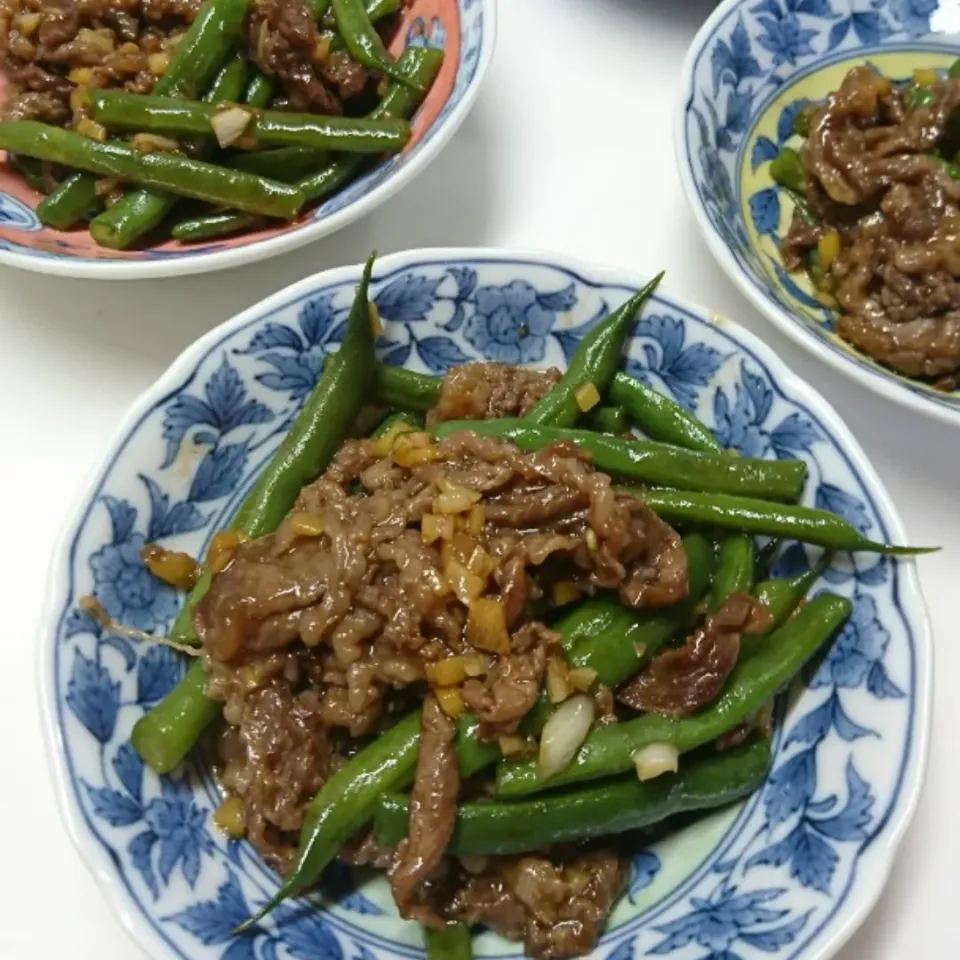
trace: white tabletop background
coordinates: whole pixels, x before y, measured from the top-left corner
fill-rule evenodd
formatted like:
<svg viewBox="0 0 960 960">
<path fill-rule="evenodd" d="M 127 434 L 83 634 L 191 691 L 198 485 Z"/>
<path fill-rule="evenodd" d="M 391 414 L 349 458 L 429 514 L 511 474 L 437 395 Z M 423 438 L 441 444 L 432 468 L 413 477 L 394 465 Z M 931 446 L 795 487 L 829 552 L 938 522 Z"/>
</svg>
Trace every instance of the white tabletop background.
<svg viewBox="0 0 960 960">
<path fill-rule="evenodd" d="M 478 245 L 549 249 L 648 274 L 666 268 L 665 290 L 735 319 L 762 337 L 837 408 L 866 450 L 897 504 L 912 542 L 943 544 L 943 552 L 920 560 L 920 574 L 936 633 L 936 696 L 926 789 L 884 894 L 868 920 L 840 954 L 841 960 L 935 960 L 960 957 L 960 817 L 960 696 L 960 641 L 954 604 L 960 599 L 959 433 L 890 404 L 822 366 L 770 328 L 726 279 L 706 249 L 681 194 L 672 151 L 672 129 L 684 51 L 714 4 L 707 0 L 501 0 L 497 51 L 478 102 L 454 140 L 416 182 L 365 220 L 322 242 L 261 265 L 201 277 L 122 283 L 62 280 L 0 268 L 0 632 L 5 680 L 0 688 L 0 957 L 126 960 L 140 955 L 111 913 L 60 824 L 43 748 L 35 692 L 35 644 L 51 551 L 79 487 L 102 457 L 126 408 L 192 340 L 248 305 L 313 272 L 361 260 L 372 247 L 383 253 L 424 246 Z"/>
</svg>

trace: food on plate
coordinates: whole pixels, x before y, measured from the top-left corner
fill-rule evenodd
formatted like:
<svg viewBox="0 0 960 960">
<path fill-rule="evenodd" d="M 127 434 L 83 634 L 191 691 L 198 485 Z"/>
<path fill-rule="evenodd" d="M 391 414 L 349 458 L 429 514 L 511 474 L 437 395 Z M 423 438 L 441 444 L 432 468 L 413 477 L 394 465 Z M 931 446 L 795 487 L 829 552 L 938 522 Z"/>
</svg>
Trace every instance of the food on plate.
<svg viewBox="0 0 960 960">
<path fill-rule="evenodd" d="M 906 376 L 921 379 L 942 390 L 954 390 L 960 383 L 960 130 L 960 60 L 947 73 L 919 68 L 908 83 L 895 83 L 865 64 L 849 70 L 840 87 L 821 104 L 808 105 L 797 114 L 795 129 L 805 139 L 799 151 L 786 146 L 772 162 L 771 176 L 796 199 L 792 223 L 780 246 L 787 270 L 805 269 L 818 293 L 840 313 L 834 331 L 868 356 Z"/>
<path fill-rule="evenodd" d="M 410 139 L 410 119 L 439 72 L 444 54 L 428 46 L 409 47 L 394 60 L 382 41 L 395 31 L 403 0 L 173 0 L 5 0 L 0 6 L 0 63 L 13 89 L 0 115 L 0 149 L 35 189 L 47 194 L 36 210 L 41 222 L 60 231 L 86 224 L 97 244 L 119 250 L 172 236 L 184 242 L 209 240 L 296 218 L 305 208 L 334 193 L 384 155 L 401 152 Z"/>
<path fill-rule="evenodd" d="M 565 373 L 478 362 L 451 368 L 442 379 L 379 365 L 373 351 L 380 320 L 368 300 L 372 257 L 358 286 L 340 349 L 328 358 L 314 390 L 227 530 L 217 533 L 201 562 L 152 544 L 144 553 L 147 569 L 190 594 L 166 641 L 196 655 L 180 685 L 135 724 L 131 743 L 154 771 L 170 772 L 214 725 L 220 782 L 226 794 L 215 820 L 228 837 L 247 839 L 284 878 L 276 896 L 236 931 L 238 936 L 281 901 L 314 888 L 333 859 L 386 871 L 400 914 L 423 923 L 431 956 L 470 957 L 468 928 L 480 923 L 524 944 L 530 956 L 575 957 L 592 949 L 627 882 L 626 834 L 682 814 L 721 807 L 757 789 L 767 773 L 772 699 L 833 636 L 850 615 L 850 601 L 825 591 L 807 596 L 829 561 L 827 553 L 791 579 L 771 579 L 769 569 L 781 537 L 847 550 L 911 553 L 911 549 L 869 542 L 840 516 L 791 503 L 801 493 L 806 469 L 801 461 L 757 461 L 723 452 L 709 431 L 673 402 L 617 371 L 623 346 L 659 276 L 592 329 L 581 341 Z M 387 414 L 372 436 L 357 435 L 358 416 L 372 403 Z M 615 435 L 589 429 L 597 410 L 616 400 Z M 659 440 L 622 432 L 623 418 Z"/>
</svg>

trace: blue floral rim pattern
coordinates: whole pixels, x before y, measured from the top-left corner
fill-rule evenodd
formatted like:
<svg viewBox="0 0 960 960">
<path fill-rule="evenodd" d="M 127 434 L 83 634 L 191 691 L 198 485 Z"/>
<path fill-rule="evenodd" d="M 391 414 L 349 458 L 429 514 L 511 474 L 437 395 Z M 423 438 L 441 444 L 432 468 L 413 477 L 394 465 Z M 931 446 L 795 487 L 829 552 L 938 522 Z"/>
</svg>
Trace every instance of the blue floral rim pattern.
<svg viewBox="0 0 960 960">
<path fill-rule="evenodd" d="M 276 879 L 246 844 L 224 840 L 210 824 L 218 793 L 208 770 L 196 766 L 165 778 L 146 771 L 128 743 L 130 725 L 177 682 L 182 667 L 171 650 L 106 635 L 77 607 L 78 596 L 93 592 L 111 615 L 143 630 L 164 630 L 178 605 L 171 591 L 147 576 L 140 559 L 140 546 L 153 539 L 197 553 L 250 483 L 317 377 L 324 352 L 339 345 L 357 269 L 307 280 L 207 336 L 179 360 L 130 417 L 107 463 L 80 508 L 56 567 L 41 673 L 68 822 L 79 845 L 108 887 L 126 922 L 157 958 L 346 960 L 422 955 L 415 933 L 395 919 L 383 890 L 340 868 L 327 877 L 322 913 L 291 904 L 243 940 L 228 933 L 276 888 Z M 916 797 L 925 750 L 929 662 L 928 627 L 912 564 L 859 556 L 832 566 L 823 586 L 852 597 L 855 615 L 782 718 L 772 774 L 765 789 L 717 828 L 690 868 L 678 873 L 670 845 L 634 851 L 630 896 L 617 911 L 596 955 L 617 960 L 647 955 L 686 957 L 819 957 L 824 937 L 871 899 Z M 662 296 L 656 296 L 631 344 L 625 367 L 698 413 L 724 443 L 749 456 L 803 457 L 810 470 L 808 501 L 834 510 L 877 539 L 899 539 L 904 535 L 880 485 L 837 417 L 753 338 Z M 585 332 L 636 287 L 628 277 L 517 255 L 439 251 L 386 258 L 377 266 L 373 292 L 385 329 L 378 348 L 387 361 L 434 373 L 476 357 L 563 366 Z M 781 576 L 808 568 L 807 551 L 792 543 L 777 564 Z M 477 945 L 480 957 L 516 955 L 487 933 Z"/>
</svg>

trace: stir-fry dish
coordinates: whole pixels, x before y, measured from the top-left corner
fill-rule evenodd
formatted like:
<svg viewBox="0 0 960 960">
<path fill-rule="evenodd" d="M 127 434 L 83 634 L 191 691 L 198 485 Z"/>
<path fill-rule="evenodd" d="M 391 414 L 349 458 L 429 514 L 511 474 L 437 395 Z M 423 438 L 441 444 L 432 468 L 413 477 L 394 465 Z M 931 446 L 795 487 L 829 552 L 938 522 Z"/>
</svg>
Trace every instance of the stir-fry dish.
<svg viewBox="0 0 960 960">
<path fill-rule="evenodd" d="M 410 139 L 410 119 L 441 69 L 442 50 L 410 46 L 395 60 L 384 45 L 396 30 L 404 0 L 167 0 L 0 0 L 0 64 L 12 89 L 0 116 L 0 150 L 34 188 L 46 194 L 36 211 L 43 225 L 64 230 L 86 225 L 96 243 L 114 250 L 174 238 L 184 242 L 203 241 L 291 220 L 359 175 L 381 156 L 401 151 Z"/>
<path fill-rule="evenodd" d="M 624 344 L 659 277 L 602 320 L 583 338 L 565 373 L 476 362 L 453 368 L 441 379 L 379 365 L 373 351 L 379 320 L 367 298 L 372 258 L 355 295 L 342 348 L 329 357 L 317 386 L 228 529 L 216 534 L 202 563 L 154 544 L 143 556 L 150 571 L 191 593 L 168 639 L 197 654 L 182 682 L 134 728 L 133 745 L 159 773 L 174 769 L 212 725 L 223 801 L 215 821 L 232 838 L 247 838 L 284 880 L 258 918 L 285 898 L 322 887 L 324 869 L 334 860 L 385 870 L 401 917 L 422 922 L 432 956 L 469 956 L 469 927 L 486 925 L 540 957 L 575 957 L 591 950 L 626 884 L 629 837 L 675 816 L 725 806 L 759 787 L 767 773 L 772 700 L 834 636 L 850 614 L 850 601 L 823 590 L 807 596 L 834 551 L 915 552 L 909 548 L 870 542 L 841 516 L 797 505 L 807 476 L 803 461 L 757 461 L 724 451 L 709 430 L 675 402 L 617 370 Z M 769 579 L 777 548 L 785 539 L 813 544 L 813 567 L 792 579 Z M 357 435 L 371 403 L 389 414 L 372 436 Z"/>
<path fill-rule="evenodd" d="M 773 162 L 771 174 L 795 196 L 796 204 L 792 225 L 780 248 L 788 270 L 806 269 L 815 288 L 839 311 L 836 333 L 872 358 L 906 376 L 922 379 L 945 391 L 960 386 L 960 163 L 960 62 L 944 75 L 930 69 L 917 70 L 909 83 L 895 83 L 865 65 L 850 70 L 839 89 L 820 104 L 811 105 L 797 114 L 796 131 L 806 139 L 799 153 L 786 147 Z"/>
</svg>

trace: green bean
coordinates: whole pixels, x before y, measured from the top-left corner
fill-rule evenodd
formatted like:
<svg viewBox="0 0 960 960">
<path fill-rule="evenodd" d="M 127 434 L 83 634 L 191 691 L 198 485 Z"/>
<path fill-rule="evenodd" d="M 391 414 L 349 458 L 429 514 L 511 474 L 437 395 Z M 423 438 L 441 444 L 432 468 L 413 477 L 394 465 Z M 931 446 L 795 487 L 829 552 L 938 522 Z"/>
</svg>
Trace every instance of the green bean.
<svg viewBox="0 0 960 960">
<path fill-rule="evenodd" d="M 247 105 L 257 108 L 266 108 L 273 100 L 277 84 L 273 78 L 257 71 L 251 79 L 246 89 L 243 99 Z"/>
<path fill-rule="evenodd" d="M 713 435 L 699 420 L 670 398 L 622 372 L 618 372 L 614 377 L 610 387 L 609 396 L 611 402 L 620 405 L 647 436 L 654 440 L 673 444 L 687 449 L 708 452 L 722 452 L 723 448 Z"/>
<path fill-rule="evenodd" d="M 783 688 L 815 652 L 826 643 L 848 617 L 852 608 L 849 600 L 829 594 L 821 594 L 806 604 L 748 657 L 741 658 L 732 672 L 724 690 L 716 700 L 696 713 L 677 719 L 650 713 L 633 720 L 594 729 L 570 764 L 551 778 L 544 780 L 538 776 L 536 760 L 502 761 L 497 770 L 497 796 L 504 798 L 518 797 L 565 784 L 611 776 L 632 769 L 634 752 L 652 743 L 667 742 L 684 753 L 710 742 L 746 721 Z"/>
<path fill-rule="evenodd" d="M 186 674 L 171 692 L 134 725 L 131 735 L 131 744 L 145 763 L 158 774 L 166 774 L 175 769 L 193 747 L 202 731 L 221 714 L 222 704 L 207 697 L 207 676 L 199 659 L 195 659 Z"/>
<path fill-rule="evenodd" d="M 315 21 L 319 21 L 330 10 L 331 4 L 331 0 L 308 0 L 308 4 L 312 16 Z"/>
<path fill-rule="evenodd" d="M 810 134 L 813 118 L 820 105 L 816 103 L 808 103 L 795 113 L 793 121 L 793 133 L 806 139 Z"/>
<path fill-rule="evenodd" d="M 230 524 L 255 539 L 274 531 L 295 500 L 303 486 L 314 479 L 329 463 L 365 399 L 366 385 L 374 374 L 373 334 L 368 311 L 368 290 L 373 263 L 373 256 L 367 262 L 350 311 L 344 342 L 334 361 L 327 364 L 318 385 L 313 389 L 280 445 Z M 196 692 L 205 688 L 202 664 L 197 660 L 188 673 L 167 697 L 136 723 L 133 743 L 147 763 L 157 763 L 157 772 L 167 772 L 179 763 L 202 733 L 213 715 L 206 699 Z M 208 572 L 201 577 L 175 620 L 171 634 L 184 642 L 196 642 L 192 629 L 192 611 L 209 588 L 211 578 Z"/>
<path fill-rule="evenodd" d="M 370 114 L 371 119 L 380 119 L 389 117 L 402 118 L 411 116 L 422 100 L 424 90 L 429 89 L 443 62 L 443 52 L 430 48 L 408 48 L 396 63 L 396 72 L 410 78 L 412 86 L 406 86 L 401 82 L 392 84 L 381 102 Z M 362 167 L 363 159 L 356 156 L 339 157 L 317 172 L 301 179 L 298 184 L 310 202 L 315 202 L 330 194 L 355 175 Z"/>
<path fill-rule="evenodd" d="M 362 0 L 333 0 L 332 4 L 339 35 L 343 38 L 351 57 L 359 63 L 383 74 L 398 82 L 416 89 L 421 93 L 425 93 L 427 88 L 414 77 L 398 69 L 396 62 L 387 51 L 366 10 Z"/>
<path fill-rule="evenodd" d="M 642 782 L 633 774 L 600 784 L 510 803 L 485 801 L 463 803 L 458 806 L 456 824 L 446 852 L 456 855 L 503 855 L 530 852 L 563 843 L 578 843 L 598 837 L 616 835 L 646 827 L 680 813 L 713 809 L 730 804 L 755 791 L 764 782 L 770 759 L 769 742 L 764 737 L 724 751 L 710 751 L 681 764 L 679 771 Z M 380 846 L 393 847 L 406 836 L 409 819 L 408 798 L 392 792 L 381 799 L 375 815 L 375 839 Z"/>
<path fill-rule="evenodd" d="M 624 605 L 613 595 L 603 595 L 584 601 L 554 624 L 569 666 L 597 671 L 596 682 L 609 687 L 617 687 L 632 677 L 670 641 L 681 635 L 693 616 L 697 606 L 709 586 L 714 567 L 713 545 L 704 535 L 695 533 L 684 537 L 683 542 L 688 562 L 689 591 L 685 599 L 672 607 L 655 610 L 637 610 Z M 539 735 L 552 709 L 546 690 L 542 690 L 539 699 L 521 723 L 524 735 Z"/>
<path fill-rule="evenodd" d="M 362 169 L 365 159 L 362 155 L 346 155 L 337 157 L 317 171 L 302 178 L 296 183 L 310 202 L 316 202 L 343 185 Z M 242 232 L 250 227 L 241 214 L 235 213 L 232 222 L 229 214 L 214 214 L 209 217 L 197 217 L 183 223 L 177 231 L 182 237 L 197 236 L 205 239 L 210 236 Z M 408 48 L 398 61 L 397 67 L 428 86 L 434 81 L 444 57 L 441 51 L 428 48 Z M 422 99 L 416 91 L 398 84 L 392 84 L 381 102 L 370 114 L 370 119 L 382 119 L 388 117 L 403 118 L 411 115 Z"/>
<path fill-rule="evenodd" d="M 960 58 L 957 58 L 948 70 L 948 76 L 952 78 L 960 77 Z"/>
<path fill-rule="evenodd" d="M 800 460 L 758 460 L 692 451 L 652 441 L 627 440 L 584 431 L 530 425 L 524 420 L 448 421 L 432 426 L 432 433 L 440 439 L 457 432 L 471 432 L 479 436 L 499 437 L 512 442 L 524 450 L 538 451 L 560 441 L 569 441 L 590 454 L 597 469 L 617 476 L 681 489 L 762 497 L 777 500 L 794 500 L 801 494 L 806 474 L 806 465 Z"/>
<path fill-rule="evenodd" d="M 235 932 L 240 933 L 251 927 L 285 899 L 302 893 L 314 883 L 339 850 L 372 816 L 384 792 L 403 788 L 410 782 L 415 772 L 420 738 L 420 711 L 415 711 L 402 719 L 372 743 L 355 754 L 325 783 L 306 809 L 295 864 L 275 895 L 253 916 L 239 926 Z"/>
<path fill-rule="evenodd" d="M 763 580 L 768 578 L 778 555 L 783 545 L 783 539 L 778 537 L 769 539 L 757 552 L 756 561 L 756 575 L 758 580 Z"/>
<path fill-rule="evenodd" d="M 160 152 L 143 154 L 127 144 L 113 142 L 99 143 L 70 131 L 31 121 L 0 122 L 0 147 L 45 160 L 192 198 L 234 207 L 250 212 L 287 219 L 296 216 L 304 202 L 303 193 L 292 186 L 234 171 L 227 170 L 178 154 Z M 99 243 L 99 232 L 94 221 L 90 229 Z"/>
<path fill-rule="evenodd" d="M 100 207 L 101 199 L 97 192 L 97 182 L 95 177 L 83 172 L 75 172 L 68 175 L 36 208 L 38 219 L 46 226 L 61 230 L 67 230 L 90 215 Z"/>
<path fill-rule="evenodd" d="M 164 75 L 158 80 L 154 88 L 155 94 L 191 98 L 196 98 L 213 80 L 239 38 L 250 0 L 211 0 L 202 6 L 198 14 L 180 41 Z M 68 177 L 37 209 L 41 222 L 58 229 L 68 229 L 96 209 L 99 204 L 95 189 L 95 178 L 88 173 Z M 114 217 L 122 216 L 126 207 L 123 198 L 111 208 Z"/>
<path fill-rule="evenodd" d="M 471 935 L 469 928 L 465 923 L 449 923 L 444 929 L 439 930 L 423 926 L 427 960 L 472 960 L 473 956 Z"/>
<path fill-rule="evenodd" d="M 406 412 L 396 412 L 387 415 L 376 428 L 372 435 L 373 438 L 380 438 L 394 431 L 401 432 L 401 426 L 408 432 L 422 429 L 422 420 L 419 419 Z"/>
<path fill-rule="evenodd" d="M 567 654 L 568 663 L 574 668 L 586 667 L 597 671 L 597 682 L 610 687 L 618 686 L 633 676 L 672 639 L 681 634 L 694 615 L 696 608 L 709 586 L 715 567 L 712 545 L 704 535 L 693 533 L 684 537 L 683 542 L 688 561 L 689 592 L 685 599 L 671 607 L 654 610 L 636 610 L 620 604 L 601 630 L 596 626 L 575 636 Z M 555 627 L 563 635 L 569 632 L 561 623 Z"/>
<path fill-rule="evenodd" d="M 436 406 L 439 399 L 441 380 L 401 368 L 380 363 L 377 368 L 377 396 L 384 402 L 395 407 L 423 412 L 427 412 Z"/>
<path fill-rule="evenodd" d="M 634 491 L 660 516 L 671 523 L 692 523 L 713 526 L 750 534 L 784 538 L 842 551 L 862 551 L 905 556 L 934 552 L 940 548 L 898 546 L 873 542 L 840 516 L 824 510 L 791 504 L 775 504 L 755 498 L 726 495 L 722 493 L 694 493 L 675 490 L 646 489 Z"/>
<path fill-rule="evenodd" d="M 604 392 L 615 374 L 627 336 L 646 301 L 653 295 L 664 274 L 661 272 L 649 283 L 585 335 L 572 356 L 560 381 L 525 414 L 523 422 L 533 425 L 560 427 L 571 427 L 582 414 L 576 396 L 577 389 L 587 383 L 592 383 L 600 393 Z"/>
<path fill-rule="evenodd" d="M 7 162 L 14 171 L 19 174 L 30 187 L 36 191 L 44 194 L 48 193 L 47 180 L 44 174 L 42 163 L 31 158 L 19 157 L 13 154 L 7 154 Z"/>
<path fill-rule="evenodd" d="M 273 178 L 286 183 L 294 183 L 303 177 L 311 174 L 330 161 L 330 154 L 327 150 L 298 146 L 288 146 L 268 150 L 245 152 L 238 152 L 230 157 L 225 163 L 230 168 Z"/>
<path fill-rule="evenodd" d="M 620 435 L 629 431 L 626 412 L 622 406 L 599 406 L 589 412 L 584 420 L 587 428 L 596 432 L 614 435 Z"/>
<path fill-rule="evenodd" d="M 769 622 L 757 634 L 766 635 L 779 628 L 794 612 L 798 606 L 829 565 L 832 554 L 824 553 L 808 570 L 793 577 L 762 581 L 754 587 L 753 596 L 766 607 L 770 617 Z"/>
<path fill-rule="evenodd" d="M 937 99 L 937 95 L 936 91 L 929 87 L 919 85 L 915 83 L 911 83 L 906 89 L 904 93 L 904 101 L 908 110 L 915 110 L 922 107 L 927 107 L 936 103 Z"/>
<path fill-rule="evenodd" d="M 398 12 L 401 7 L 401 0 L 366 0 L 365 7 L 366 13 L 370 20 L 374 23 Z"/>
<path fill-rule="evenodd" d="M 230 210 L 213 213 L 183 221 L 171 228 L 171 237 L 183 243 L 202 242 L 240 233 L 252 232 L 270 226 L 270 221 L 266 218 Z"/>
<path fill-rule="evenodd" d="M 752 537 L 744 534 L 733 534 L 725 537 L 720 541 L 716 573 L 708 602 L 708 609 L 712 612 L 718 611 L 725 601 L 735 593 L 748 593 L 754 584 L 754 549 Z"/>
<path fill-rule="evenodd" d="M 770 169 L 771 178 L 778 184 L 800 194 L 805 194 L 805 186 L 802 159 L 797 151 L 789 147 L 783 147 L 771 162 Z"/>
<path fill-rule="evenodd" d="M 407 121 L 390 118 L 377 119 L 324 116 L 267 110 L 246 112 L 250 120 L 242 138 L 254 145 L 264 146 L 289 144 L 342 152 L 381 154 L 400 151 L 409 140 L 410 130 Z M 175 137 L 210 136 L 223 104 L 203 103 L 132 93 L 120 90 L 92 90 L 88 98 L 94 120 L 109 128 L 154 132 Z"/>
<path fill-rule="evenodd" d="M 174 207 L 180 202 L 180 198 L 173 194 L 144 189 L 130 190 L 94 222 L 91 228 L 93 234 L 103 245 L 117 249 L 126 249 L 143 236 L 159 226 Z M 203 98 L 209 102 L 236 99 L 244 87 L 250 68 L 244 57 L 237 55 L 223 67 Z M 211 153 L 210 143 L 201 143 L 197 153 L 197 159 L 207 159 Z"/>
</svg>

